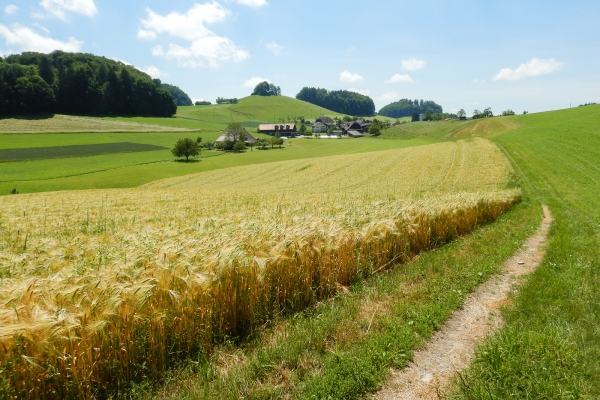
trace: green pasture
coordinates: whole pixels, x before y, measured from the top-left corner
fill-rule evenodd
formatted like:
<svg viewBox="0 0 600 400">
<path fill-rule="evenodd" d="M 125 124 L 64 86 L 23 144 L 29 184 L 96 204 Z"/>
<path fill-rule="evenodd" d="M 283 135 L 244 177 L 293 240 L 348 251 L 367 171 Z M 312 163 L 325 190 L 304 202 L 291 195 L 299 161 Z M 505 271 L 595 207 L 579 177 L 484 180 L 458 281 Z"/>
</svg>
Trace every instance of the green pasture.
<svg viewBox="0 0 600 400">
<path fill-rule="evenodd" d="M 309 121 L 320 116 L 338 117 L 343 118 L 346 114 L 339 113 L 296 99 L 284 96 L 272 96 L 268 97 L 258 96 L 250 96 L 242 99 L 236 104 L 178 107 L 177 117 L 194 118 L 204 122 L 221 123 L 238 122 L 243 123 L 247 126 L 257 126 L 261 123 L 268 123 L 293 122 L 293 118 L 302 116 Z M 395 119 L 377 115 L 378 120 L 395 121 Z"/>
<path fill-rule="evenodd" d="M 519 125 L 517 129 L 492 137 L 512 162 L 530 199 L 549 206 L 554 218 L 545 257 L 541 266 L 533 274 L 514 297 L 514 304 L 503 312 L 507 324 L 477 351 L 476 359 L 468 371 L 458 378 L 456 397 L 461 399 L 540 398 L 550 399 L 557 398 L 600 398 L 600 279 L 600 105 L 514 117 Z"/>
<path fill-rule="evenodd" d="M 376 151 L 435 143 L 439 140 L 426 137 L 416 137 L 410 140 L 384 141 L 372 138 L 331 140 L 327 139 L 311 139 L 299 138 L 286 141 L 282 149 L 277 148 L 264 150 L 250 149 L 241 154 L 225 153 L 215 150 L 203 150 L 199 158 L 189 163 L 175 162 L 169 150 L 136 153 L 118 154 L 5 163 L 0 163 L 0 194 L 6 194 L 15 187 L 20 193 L 28 193 L 44 191 L 135 187 L 154 180 L 227 167 L 296 159 Z M 77 136 L 93 143 L 92 139 L 117 142 L 125 140 L 136 143 L 143 143 L 172 148 L 177 139 L 191 135 L 184 132 L 179 133 L 149 134 L 100 134 L 58 135 L 62 143 L 76 144 Z M 204 141 L 217 139 L 218 132 L 211 134 L 199 132 Z M 18 138 L 12 137 L 10 141 L 14 144 Z M 53 135 L 39 134 L 44 138 Z"/>
</svg>

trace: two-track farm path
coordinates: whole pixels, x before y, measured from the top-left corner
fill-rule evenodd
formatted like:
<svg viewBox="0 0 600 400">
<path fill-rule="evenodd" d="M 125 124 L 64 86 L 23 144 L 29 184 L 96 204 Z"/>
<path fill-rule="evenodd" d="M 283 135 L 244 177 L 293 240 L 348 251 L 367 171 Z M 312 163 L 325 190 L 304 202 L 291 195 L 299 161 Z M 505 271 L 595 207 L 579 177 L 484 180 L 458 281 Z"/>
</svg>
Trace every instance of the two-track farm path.
<svg viewBox="0 0 600 400">
<path fill-rule="evenodd" d="M 552 219 L 548 208 L 544 206 L 544 217 L 540 226 L 535 234 L 527 239 L 520 250 L 505 262 L 502 273 L 491 278 L 467 298 L 462 308 L 454 312 L 444 326 L 434 334 L 428 344 L 422 349 L 414 353 L 413 361 L 405 368 L 394 372 L 385 387 L 372 398 L 385 400 L 396 399 L 438 399 L 438 393 L 443 393 L 448 386 L 450 378 L 456 373 L 468 367 L 473 357 L 475 346 L 500 327 L 503 322 L 498 309 L 509 301 L 508 295 L 512 286 L 521 277 L 534 271 L 543 259 L 544 253 L 544 246 Z"/>
</svg>

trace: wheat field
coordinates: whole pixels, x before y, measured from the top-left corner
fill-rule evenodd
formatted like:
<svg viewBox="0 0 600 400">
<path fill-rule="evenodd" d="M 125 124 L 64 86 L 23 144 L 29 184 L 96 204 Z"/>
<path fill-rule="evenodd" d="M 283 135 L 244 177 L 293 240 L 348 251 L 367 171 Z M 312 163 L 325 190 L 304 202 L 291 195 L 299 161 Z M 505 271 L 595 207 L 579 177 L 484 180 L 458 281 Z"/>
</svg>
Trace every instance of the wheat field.
<svg viewBox="0 0 600 400">
<path fill-rule="evenodd" d="M 300 160 L 232 168 L 159 181 L 140 189 L 45 193 L 0 197 L 0 397 L 39 398 L 98 398 L 126 389 L 132 381 L 158 377 L 175 362 L 210 349 L 216 341 L 242 335 L 278 314 L 297 311 L 336 292 L 353 281 L 408 260 L 420 252 L 438 246 L 491 221 L 520 200 L 520 190 L 508 188 L 512 174 L 510 165 L 493 143 L 481 138 L 398 150 Z"/>
</svg>

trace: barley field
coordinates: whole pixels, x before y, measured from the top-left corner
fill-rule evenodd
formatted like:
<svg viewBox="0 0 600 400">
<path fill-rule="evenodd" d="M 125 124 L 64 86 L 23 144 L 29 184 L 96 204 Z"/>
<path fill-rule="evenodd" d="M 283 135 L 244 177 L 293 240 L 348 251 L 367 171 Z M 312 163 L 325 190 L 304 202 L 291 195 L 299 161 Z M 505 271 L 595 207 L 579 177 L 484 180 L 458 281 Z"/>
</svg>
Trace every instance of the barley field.
<svg viewBox="0 0 600 400">
<path fill-rule="evenodd" d="M 354 281 L 411 259 L 420 252 L 436 247 L 491 221 L 521 199 L 520 189 L 510 189 L 513 170 L 498 148 L 483 138 L 413 148 L 237 167 L 160 181 L 139 189 L 46 193 L 0 197 L 0 358 L 0 397 L 39 398 L 76 398 L 105 397 L 127 389 L 129 383 L 149 378 L 158 379 L 167 368 L 195 354 L 209 351 L 215 342 L 241 336 L 278 314 L 298 311 L 317 301 L 331 296 Z"/>
</svg>

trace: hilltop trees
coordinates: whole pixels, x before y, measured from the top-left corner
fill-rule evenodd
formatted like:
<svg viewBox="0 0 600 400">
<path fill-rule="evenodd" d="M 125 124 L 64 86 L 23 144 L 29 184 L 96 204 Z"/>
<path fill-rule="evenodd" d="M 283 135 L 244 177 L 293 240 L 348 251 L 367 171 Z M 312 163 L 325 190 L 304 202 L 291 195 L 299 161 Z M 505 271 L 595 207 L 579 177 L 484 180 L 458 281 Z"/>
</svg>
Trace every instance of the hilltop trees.
<svg viewBox="0 0 600 400">
<path fill-rule="evenodd" d="M 393 118 L 400 118 L 410 116 L 415 114 L 425 114 L 428 112 L 432 115 L 437 113 L 442 114 L 443 110 L 441 106 L 432 101 L 416 100 L 402 99 L 388 105 L 379 110 L 378 114 L 381 115 Z"/>
<path fill-rule="evenodd" d="M 189 96 L 178 87 L 170 84 L 162 83 L 161 87 L 170 93 L 174 99 L 177 106 L 192 106 L 192 101 Z"/>
<path fill-rule="evenodd" d="M 325 89 L 304 87 L 296 96 L 296 99 L 301 100 L 341 113 L 351 115 L 371 116 L 375 114 L 375 106 L 373 100 L 367 96 L 362 95 L 357 93 L 344 90 L 334 91 L 329 92 Z"/>
<path fill-rule="evenodd" d="M 281 96 L 281 91 L 280 87 L 266 81 L 265 81 L 256 85 L 255 89 L 251 95 L 266 96 Z"/>
<path fill-rule="evenodd" d="M 161 82 L 132 67 L 116 61 L 88 54 L 56 51 L 50 54 L 27 52 L 17 55 L 12 55 L 0 61 L 0 115 L 47 112 L 70 114 L 117 114 L 163 116 L 172 116 L 176 111 L 176 105 L 171 94 L 161 87 Z"/>
</svg>

